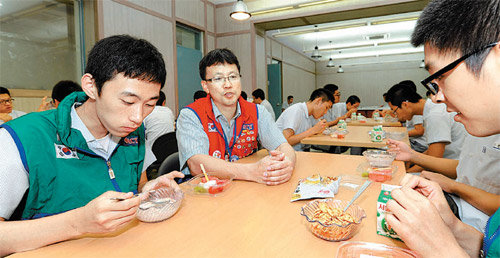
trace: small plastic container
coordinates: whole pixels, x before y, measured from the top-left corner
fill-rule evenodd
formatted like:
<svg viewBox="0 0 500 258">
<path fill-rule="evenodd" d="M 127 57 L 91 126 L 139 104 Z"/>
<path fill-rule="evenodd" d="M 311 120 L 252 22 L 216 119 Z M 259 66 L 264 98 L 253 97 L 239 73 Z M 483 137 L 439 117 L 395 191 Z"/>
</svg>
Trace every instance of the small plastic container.
<svg viewBox="0 0 500 258">
<path fill-rule="evenodd" d="M 226 191 L 230 187 L 235 176 L 231 173 L 217 172 L 207 172 L 208 178 L 209 176 L 209 181 L 215 181 L 215 184 L 205 184 L 207 183 L 204 175 L 202 174 L 197 175 L 188 181 L 187 180 L 186 184 L 192 194 L 199 195 L 216 196 Z"/>
<path fill-rule="evenodd" d="M 367 159 L 370 165 L 370 166 L 378 168 L 383 167 L 387 167 L 391 166 L 391 165 L 394 160 L 397 154 L 386 151 L 380 150 L 368 150 L 363 152 L 363 156 Z"/>
<path fill-rule="evenodd" d="M 345 137 L 349 132 L 348 130 L 338 129 L 334 131 L 329 135 L 333 138 L 344 139 Z"/>
<path fill-rule="evenodd" d="M 409 250 L 397 247 L 389 246 L 382 244 L 363 242 L 347 242 L 340 245 L 338 249 L 335 257 L 340 258 L 351 258 L 374 257 L 387 257 L 410 258 L 414 258 L 418 257 L 417 254 Z"/>
<path fill-rule="evenodd" d="M 385 133 L 386 137 L 387 138 L 400 141 L 401 140 L 403 140 L 405 136 L 406 132 L 387 132 Z"/>
<path fill-rule="evenodd" d="M 184 195 L 181 190 L 176 190 L 169 188 L 161 188 L 156 190 L 150 191 L 146 199 L 142 200 L 140 205 L 136 212 L 136 217 L 140 220 L 144 222 L 157 222 L 165 220 L 169 218 L 175 214 L 178 210 L 181 205 Z"/>
<path fill-rule="evenodd" d="M 368 178 L 372 181 L 377 182 L 383 182 L 391 180 L 393 176 L 397 171 L 398 167 L 396 165 L 392 165 L 387 167 L 383 167 L 379 168 L 371 167 L 368 162 L 367 162 L 360 164 L 357 169 L 357 171 L 361 173 L 361 177 Z"/>
<path fill-rule="evenodd" d="M 353 217 L 353 221 L 351 222 L 333 223 L 335 222 L 327 223 L 322 222 L 315 216 L 321 210 L 321 206 L 326 204 L 328 207 L 342 211 L 346 207 L 349 202 L 342 200 L 324 199 L 326 200 L 315 200 L 308 203 L 301 208 L 301 213 L 306 219 L 307 226 L 314 235 L 322 239 L 329 241 L 342 241 L 351 238 L 357 231 L 362 221 L 366 216 L 365 211 L 360 206 L 353 204 L 347 209 L 346 213 Z"/>
</svg>

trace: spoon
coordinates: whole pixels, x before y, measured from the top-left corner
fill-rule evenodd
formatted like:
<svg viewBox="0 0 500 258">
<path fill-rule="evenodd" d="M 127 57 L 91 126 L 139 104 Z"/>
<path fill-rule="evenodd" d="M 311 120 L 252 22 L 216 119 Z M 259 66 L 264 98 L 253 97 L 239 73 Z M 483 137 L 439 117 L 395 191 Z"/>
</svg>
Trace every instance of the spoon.
<svg viewBox="0 0 500 258">
<path fill-rule="evenodd" d="M 371 183 L 370 179 L 369 181 L 368 179 L 361 187 L 354 196 L 348 204 L 344 209 L 343 211 L 345 212 L 352 203 L 360 196 L 363 192 Z"/>
</svg>

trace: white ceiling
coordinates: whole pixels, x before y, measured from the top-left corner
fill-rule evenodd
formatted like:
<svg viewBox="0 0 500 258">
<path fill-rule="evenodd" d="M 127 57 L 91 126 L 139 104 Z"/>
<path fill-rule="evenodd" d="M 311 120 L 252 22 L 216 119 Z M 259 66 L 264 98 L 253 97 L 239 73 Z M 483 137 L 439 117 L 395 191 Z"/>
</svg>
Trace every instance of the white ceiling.
<svg viewBox="0 0 500 258">
<path fill-rule="evenodd" d="M 266 35 L 303 54 L 308 57 L 310 57 L 315 46 L 317 45 L 322 56 L 318 61 L 326 61 L 331 57 L 334 59 L 341 59 L 413 53 L 419 53 L 423 52 L 423 48 L 414 48 L 409 42 L 417 19 L 406 21 L 400 21 L 412 17 L 418 17 L 419 12 L 413 12 L 402 14 L 392 15 L 336 22 L 313 25 L 267 31 Z M 347 26 L 357 26 L 350 28 L 338 28 Z M 387 23 L 391 21 L 399 21 L 398 22 Z M 384 24 L 376 24 L 380 22 Z"/>
</svg>

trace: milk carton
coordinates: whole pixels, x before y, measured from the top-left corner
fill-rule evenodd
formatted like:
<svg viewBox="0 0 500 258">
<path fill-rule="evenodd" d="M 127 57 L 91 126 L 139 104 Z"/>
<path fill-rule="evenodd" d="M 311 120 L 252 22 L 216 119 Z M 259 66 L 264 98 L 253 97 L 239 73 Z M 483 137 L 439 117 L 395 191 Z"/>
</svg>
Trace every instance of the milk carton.
<svg viewBox="0 0 500 258">
<path fill-rule="evenodd" d="M 397 234 L 389 225 L 386 221 L 387 207 L 387 202 L 392 199 L 391 191 L 395 189 L 401 188 L 401 186 L 391 185 L 385 184 L 381 184 L 381 191 L 377 203 L 377 234 L 395 239 L 401 240 Z"/>
</svg>

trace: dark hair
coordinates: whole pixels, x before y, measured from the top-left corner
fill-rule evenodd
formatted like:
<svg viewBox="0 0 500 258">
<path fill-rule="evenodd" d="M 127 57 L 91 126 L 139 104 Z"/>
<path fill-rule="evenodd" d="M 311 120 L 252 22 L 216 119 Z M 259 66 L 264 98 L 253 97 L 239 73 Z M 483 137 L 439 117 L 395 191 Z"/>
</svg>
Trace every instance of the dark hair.
<svg viewBox="0 0 500 258">
<path fill-rule="evenodd" d="M 0 94 L 9 94 L 7 95 L 11 96 L 9 90 L 8 89 L 4 87 L 0 87 Z"/>
<path fill-rule="evenodd" d="M 416 92 L 416 86 L 414 82 L 410 80 L 404 80 L 392 86 L 391 89 L 393 89 L 394 92 L 396 88 L 406 88 Z M 388 94 L 390 92 L 388 92 L 386 96 L 385 100 L 387 103 L 391 102 L 392 95 Z"/>
<path fill-rule="evenodd" d="M 223 49 L 215 49 L 211 51 L 203 57 L 199 64 L 199 70 L 200 76 L 202 80 L 206 80 L 206 68 L 216 64 L 235 64 L 237 67 L 239 73 L 240 71 L 240 66 L 237 58 L 231 50 L 225 48 Z"/>
<path fill-rule="evenodd" d="M 287 98 L 287 100 L 293 99 L 293 96 L 291 95 L 290 94 Z"/>
<path fill-rule="evenodd" d="M 318 89 L 314 90 L 311 95 L 309 101 L 313 101 L 317 98 L 320 97 L 322 100 L 322 102 L 326 102 L 329 101 L 333 103 L 334 103 L 334 97 L 331 91 L 321 88 Z"/>
<path fill-rule="evenodd" d="M 434 94 L 432 92 L 428 90 L 426 93 L 426 97 L 429 97 L 430 96 Z"/>
<path fill-rule="evenodd" d="M 164 92 L 160 90 L 159 95 L 159 97 L 156 103 L 156 106 L 162 106 L 164 102 L 166 99 L 165 93 Z"/>
<path fill-rule="evenodd" d="M 67 96 L 76 91 L 82 91 L 82 89 L 79 84 L 73 81 L 67 80 L 62 80 L 64 81 L 60 81 L 53 87 L 52 91 L 51 98 L 60 102 Z"/>
<path fill-rule="evenodd" d="M 441 52 L 448 53 L 446 52 L 457 51 L 463 55 L 474 51 L 489 44 L 500 40 L 500 0 L 484 0 L 480 1 L 476 0 L 434 0 L 427 5 L 419 18 L 413 33 L 411 41 L 415 47 L 426 44 L 436 48 Z M 470 57 L 465 60 L 467 68 L 478 76 L 484 61 L 490 49 L 484 51 Z"/>
<path fill-rule="evenodd" d="M 330 91 L 334 94 L 339 88 L 337 85 L 333 84 L 326 84 L 323 88 Z"/>
<path fill-rule="evenodd" d="M 409 87 L 402 86 L 398 84 L 397 84 L 390 88 L 387 94 L 387 102 L 389 102 L 393 105 L 399 107 L 401 107 L 402 102 L 409 101 L 407 102 L 416 103 L 422 98 L 417 92 L 413 90 Z"/>
<path fill-rule="evenodd" d="M 361 102 L 359 97 L 355 95 L 352 95 L 348 97 L 346 101 L 346 103 L 351 103 L 349 104 L 353 105 L 357 103 L 360 103 Z"/>
<path fill-rule="evenodd" d="M 202 90 L 199 90 L 195 92 L 193 96 L 193 100 L 196 101 L 198 99 L 202 98 L 207 97 L 207 93 L 206 92 Z"/>
<path fill-rule="evenodd" d="M 261 100 L 265 100 L 265 94 L 263 90 L 259 88 L 259 89 L 254 90 L 252 93 L 253 98 L 260 98 Z"/>
<path fill-rule="evenodd" d="M 241 91 L 241 97 L 245 100 L 247 100 L 247 93 L 245 91 Z"/>
<path fill-rule="evenodd" d="M 165 64 L 161 53 L 150 43 L 143 39 L 139 39 L 126 35 L 118 35 L 105 38 L 97 42 L 89 53 L 88 60 L 85 72 L 91 74 L 94 79 L 99 95 L 105 82 L 111 80 L 119 73 L 123 73 L 125 77 L 135 79 L 158 83 L 163 87 L 166 79 L 166 75 Z"/>
</svg>

